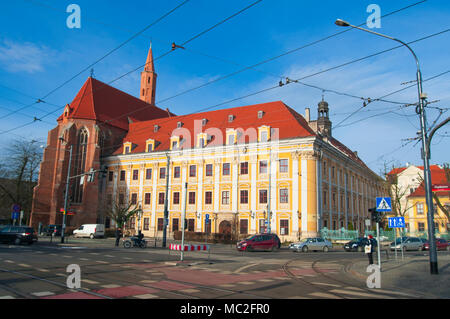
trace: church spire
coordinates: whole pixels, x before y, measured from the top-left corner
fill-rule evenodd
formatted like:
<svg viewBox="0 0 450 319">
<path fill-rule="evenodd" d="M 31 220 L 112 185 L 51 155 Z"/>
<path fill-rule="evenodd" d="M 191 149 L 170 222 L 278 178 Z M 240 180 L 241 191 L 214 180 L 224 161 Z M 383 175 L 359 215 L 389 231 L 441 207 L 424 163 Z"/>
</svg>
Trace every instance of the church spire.
<svg viewBox="0 0 450 319">
<path fill-rule="evenodd" d="M 145 65 L 144 70 L 141 74 L 141 80 L 140 99 L 150 104 L 155 105 L 156 83 L 157 74 L 155 72 L 154 64 L 153 62 L 152 45 L 150 42 L 150 47 Z"/>
</svg>

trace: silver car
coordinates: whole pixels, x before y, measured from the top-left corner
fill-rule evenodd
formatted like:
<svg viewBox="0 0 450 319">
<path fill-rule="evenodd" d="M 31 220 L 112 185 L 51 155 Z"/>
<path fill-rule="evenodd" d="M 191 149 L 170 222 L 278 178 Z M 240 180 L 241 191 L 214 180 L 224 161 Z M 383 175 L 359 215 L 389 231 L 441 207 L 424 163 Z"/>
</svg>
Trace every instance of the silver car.
<svg viewBox="0 0 450 319">
<path fill-rule="evenodd" d="M 396 241 L 391 243 L 390 245 L 390 249 L 393 250 L 397 249 L 398 250 L 404 250 L 402 251 L 411 250 L 422 250 L 423 248 L 423 242 L 420 238 L 414 237 L 400 237 L 402 238 L 397 238 Z"/>
<path fill-rule="evenodd" d="M 316 251 L 317 250 L 325 252 L 328 252 L 332 247 L 332 243 L 322 238 L 318 237 L 314 238 L 310 238 L 304 239 L 302 241 L 295 243 L 290 244 L 289 249 L 294 251 L 295 252 L 307 252 L 310 250 Z"/>
</svg>

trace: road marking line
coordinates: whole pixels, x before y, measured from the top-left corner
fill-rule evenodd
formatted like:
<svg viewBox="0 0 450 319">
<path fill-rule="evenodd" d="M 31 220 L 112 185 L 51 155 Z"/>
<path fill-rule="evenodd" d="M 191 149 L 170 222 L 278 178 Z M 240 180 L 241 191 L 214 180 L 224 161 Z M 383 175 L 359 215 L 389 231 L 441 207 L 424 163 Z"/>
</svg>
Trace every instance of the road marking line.
<svg viewBox="0 0 450 319">
<path fill-rule="evenodd" d="M 10 263 L 14 263 L 14 261 L 8 260 L 4 260 L 4 262 Z"/>
<path fill-rule="evenodd" d="M 30 265 L 26 264 L 18 264 L 18 266 L 25 267 L 32 267 Z"/>
<path fill-rule="evenodd" d="M 253 283 L 255 282 L 245 281 L 241 281 L 243 282 L 238 282 L 238 284 L 249 285 L 255 284 Z"/>
<path fill-rule="evenodd" d="M 141 281 L 140 282 L 140 283 L 144 283 L 148 284 L 149 283 L 154 283 L 158 281 L 154 280 L 143 280 Z"/>
<path fill-rule="evenodd" d="M 39 297 L 41 297 L 53 295 L 55 294 L 52 292 L 46 291 L 42 291 L 44 292 L 40 292 L 30 293 L 33 295 Z"/>
<path fill-rule="evenodd" d="M 234 284 L 222 284 L 217 286 L 221 287 L 233 287 L 236 285 Z"/>
<path fill-rule="evenodd" d="M 304 296 L 292 296 L 290 297 L 286 298 L 288 299 L 311 299 L 311 298 Z"/>
<path fill-rule="evenodd" d="M 108 255 L 103 255 L 106 257 L 114 258 L 116 256 Z"/>
<path fill-rule="evenodd" d="M 234 273 L 238 273 L 245 269 L 258 265 L 260 263 L 252 263 L 254 264 L 249 264 L 239 268 L 238 269 L 234 271 Z"/>
<path fill-rule="evenodd" d="M 37 271 L 44 272 L 49 272 L 49 270 L 40 268 L 36 268 Z"/>
<path fill-rule="evenodd" d="M 91 280 L 86 279 L 82 279 L 81 281 L 89 284 L 99 284 L 99 282 Z"/>
<path fill-rule="evenodd" d="M 378 296 L 373 294 L 358 292 L 354 291 L 350 291 L 341 289 L 335 289 L 330 291 L 331 292 L 340 294 L 344 294 L 356 296 L 360 298 L 369 297 L 388 298 L 393 298 L 391 297 L 390 297 L 382 295 L 378 295 Z"/>
<path fill-rule="evenodd" d="M 271 282 L 274 280 L 272 279 L 260 279 L 257 281 L 266 282 Z"/>
<path fill-rule="evenodd" d="M 103 285 L 100 287 L 105 288 L 117 288 L 121 287 L 120 285 L 112 284 L 106 284 L 108 285 Z"/>
<path fill-rule="evenodd" d="M 17 299 L 15 297 L 9 296 L 0 296 L 0 299 Z"/>
<path fill-rule="evenodd" d="M 137 295 L 133 297 L 135 298 L 142 299 L 146 299 L 159 298 L 155 295 L 149 294 L 144 294 L 142 295 Z"/>
<path fill-rule="evenodd" d="M 315 297 L 325 298 L 334 299 L 342 299 L 342 298 L 331 294 L 318 292 L 315 292 L 313 293 L 308 294 Z"/>
<path fill-rule="evenodd" d="M 342 287 L 339 285 L 331 284 L 327 283 L 313 282 L 311 282 L 312 284 L 319 285 L 329 286 L 338 288 Z"/>
<path fill-rule="evenodd" d="M 88 261 L 90 259 L 84 258 L 79 258 L 79 259 L 84 261 Z"/>
<path fill-rule="evenodd" d="M 185 290 L 180 290 L 181 292 L 188 293 L 197 293 L 201 291 L 197 289 L 183 289 Z"/>
<path fill-rule="evenodd" d="M 108 264 L 108 262 L 104 261 L 96 261 L 97 263 Z"/>
</svg>

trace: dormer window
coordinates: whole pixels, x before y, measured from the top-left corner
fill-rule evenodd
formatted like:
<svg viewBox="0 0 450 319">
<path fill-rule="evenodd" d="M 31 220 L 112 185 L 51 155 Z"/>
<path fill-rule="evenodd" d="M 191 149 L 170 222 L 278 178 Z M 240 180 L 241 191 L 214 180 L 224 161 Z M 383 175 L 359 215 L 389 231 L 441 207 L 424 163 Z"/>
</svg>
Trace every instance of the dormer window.
<svg viewBox="0 0 450 319">
<path fill-rule="evenodd" d="M 146 142 L 146 152 L 152 152 L 155 148 L 155 140 L 151 139 L 148 139 Z"/>
<path fill-rule="evenodd" d="M 155 126 L 154 124 L 154 131 L 155 133 L 159 131 L 160 126 L 156 124 Z"/>
<path fill-rule="evenodd" d="M 202 118 L 202 126 L 206 126 L 206 125 L 208 121 L 205 117 L 203 120 Z"/>
<path fill-rule="evenodd" d="M 177 128 L 181 128 L 182 127 L 184 123 L 180 122 L 177 122 Z"/>
<path fill-rule="evenodd" d="M 258 119 L 260 119 L 264 116 L 265 112 L 263 111 L 258 111 Z"/>
<path fill-rule="evenodd" d="M 233 121 L 235 117 L 234 115 L 228 115 L 228 122 L 231 122 L 229 123 L 233 122 Z"/>
<path fill-rule="evenodd" d="M 171 150 L 176 150 L 180 148 L 180 144 L 181 138 L 178 136 L 172 136 L 170 140 L 170 141 Z"/>
<path fill-rule="evenodd" d="M 259 142 L 266 142 L 270 140 L 271 136 L 270 137 L 271 130 L 269 126 L 262 126 L 258 128 L 259 136 Z"/>
<path fill-rule="evenodd" d="M 125 144 L 124 142 L 123 149 L 123 154 L 127 154 L 131 153 L 132 147 L 132 143 L 130 142 L 126 142 Z"/>
</svg>

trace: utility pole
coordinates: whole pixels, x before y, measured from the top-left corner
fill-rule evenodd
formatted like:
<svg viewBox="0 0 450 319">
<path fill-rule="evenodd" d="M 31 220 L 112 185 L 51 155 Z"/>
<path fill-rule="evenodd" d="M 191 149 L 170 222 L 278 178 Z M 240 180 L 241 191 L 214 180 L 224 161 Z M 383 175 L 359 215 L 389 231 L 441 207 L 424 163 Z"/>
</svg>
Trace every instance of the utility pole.
<svg viewBox="0 0 450 319">
<path fill-rule="evenodd" d="M 166 173 L 166 189 L 165 193 L 164 212 L 164 222 L 162 247 L 165 248 L 166 246 L 167 235 L 168 219 L 169 212 L 168 211 L 169 182 L 170 162 L 170 157 L 167 152 L 166 154 L 167 158 Z"/>
<path fill-rule="evenodd" d="M 182 246 L 181 253 L 181 259 L 179 260 L 183 261 L 184 253 L 184 247 L 185 229 L 186 211 L 187 191 L 187 187 L 188 183 L 186 181 L 184 188 L 183 193 L 184 191 L 184 199 L 182 211 L 182 235 L 181 248 Z"/>
<path fill-rule="evenodd" d="M 66 217 L 68 206 L 68 197 L 69 191 L 70 175 L 71 169 L 72 153 L 73 145 L 70 146 L 69 157 L 69 161 L 67 174 L 66 183 L 65 193 L 64 206 L 63 219 L 61 235 L 61 243 L 64 243 L 65 237 L 66 221 Z"/>
</svg>

